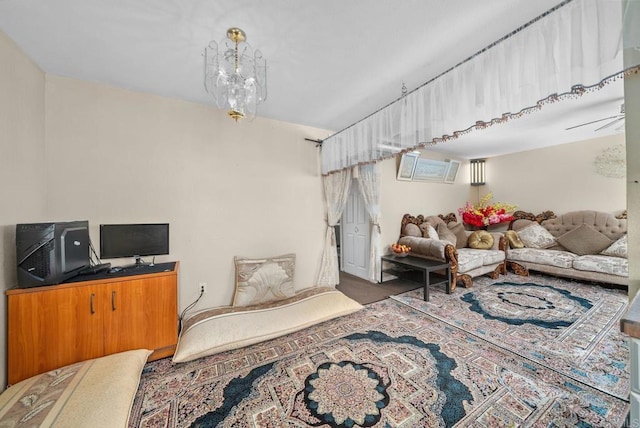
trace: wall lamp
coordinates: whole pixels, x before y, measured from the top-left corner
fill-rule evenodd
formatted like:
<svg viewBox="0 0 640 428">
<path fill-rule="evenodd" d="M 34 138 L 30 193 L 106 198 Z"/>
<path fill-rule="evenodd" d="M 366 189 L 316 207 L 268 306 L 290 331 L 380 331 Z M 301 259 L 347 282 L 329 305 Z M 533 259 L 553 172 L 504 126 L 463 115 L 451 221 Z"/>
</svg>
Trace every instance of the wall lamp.
<svg viewBox="0 0 640 428">
<path fill-rule="evenodd" d="M 485 185 L 485 159 L 472 159 L 470 162 L 471 182 L 470 184 L 473 186 Z"/>
</svg>

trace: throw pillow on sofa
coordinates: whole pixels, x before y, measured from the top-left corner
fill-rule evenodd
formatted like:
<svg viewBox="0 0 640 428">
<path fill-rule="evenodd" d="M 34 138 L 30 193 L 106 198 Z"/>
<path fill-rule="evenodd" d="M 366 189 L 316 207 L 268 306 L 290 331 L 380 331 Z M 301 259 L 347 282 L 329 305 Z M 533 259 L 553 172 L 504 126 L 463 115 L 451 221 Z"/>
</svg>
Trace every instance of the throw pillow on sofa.
<svg viewBox="0 0 640 428">
<path fill-rule="evenodd" d="M 404 230 L 404 234 L 405 236 L 409 236 L 422 237 L 423 235 L 421 230 L 417 225 L 412 223 L 409 223 L 405 225 Z"/>
<path fill-rule="evenodd" d="M 509 243 L 510 248 L 519 249 L 517 248 L 522 248 L 525 246 L 524 244 L 518 236 L 516 232 L 512 230 L 509 230 L 505 232 L 505 236 L 507 239 Z"/>
<path fill-rule="evenodd" d="M 426 222 L 425 222 L 420 225 L 420 230 L 421 228 L 424 237 L 436 240 L 440 240 L 437 232 L 435 228 L 430 224 Z"/>
<path fill-rule="evenodd" d="M 478 230 L 480 231 L 475 231 L 469 236 L 468 240 L 468 244 L 470 248 L 475 249 L 491 249 L 494 244 L 494 239 L 492 235 L 488 232 L 483 230 Z"/>
<path fill-rule="evenodd" d="M 538 223 L 532 223 L 517 232 L 518 236 L 525 246 L 530 248 L 543 249 L 548 248 L 556 244 L 556 238 L 546 229 Z"/>
<path fill-rule="evenodd" d="M 437 225 L 436 231 L 438 234 L 440 239 L 448 242 L 455 246 L 457 242 L 457 238 L 455 234 L 443 223 Z M 465 237 L 466 239 L 466 234 Z"/>
<path fill-rule="evenodd" d="M 584 223 L 579 226 L 564 234 L 557 238 L 557 242 L 572 253 L 580 255 L 597 254 L 609 247 L 613 242 L 606 236 L 592 227 Z"/>
<path fill-rule="evenodd" d="M 455 234 L 456 238 L 455 244 L 457 249 L 467 247 L 468 243 L 468 237 L 465 231 L 463 223 L 456 223 L 455 225 L 450 227 L 451 232 Z"/>
<path fill-rule="evenodd" d="M 628 258 L 627 243 L 627 235 L 625 234 L 607 248 L 601 252 L 601 254 L 611 256 L 619 257 L 624 258 Z"/>
</svg>

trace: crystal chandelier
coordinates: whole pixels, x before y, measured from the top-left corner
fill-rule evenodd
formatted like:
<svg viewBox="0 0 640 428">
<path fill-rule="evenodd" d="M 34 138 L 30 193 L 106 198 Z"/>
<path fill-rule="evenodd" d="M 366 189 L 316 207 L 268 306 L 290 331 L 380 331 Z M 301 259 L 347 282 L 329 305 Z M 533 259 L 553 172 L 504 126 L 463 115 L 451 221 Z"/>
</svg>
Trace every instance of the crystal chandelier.
<svg viewBox="0 0 640 428">
<path fill-rule="evenodd" d="M 267 98 L 266 81 L 266 60 L 258 49 L 254 51 L 246 41 L 246 34 L 240 28 L 231 28 L 227 31 L 226 38 L 219 44 L 212 40 L 204 51 L 205 65 L 205 88 L 208 93 L 213 96 L 219 108 L 229 107 L 228 115 L 236 121 L 245 117 L 254 118 L 257 110 L 257 106 Z"/>
</svg>

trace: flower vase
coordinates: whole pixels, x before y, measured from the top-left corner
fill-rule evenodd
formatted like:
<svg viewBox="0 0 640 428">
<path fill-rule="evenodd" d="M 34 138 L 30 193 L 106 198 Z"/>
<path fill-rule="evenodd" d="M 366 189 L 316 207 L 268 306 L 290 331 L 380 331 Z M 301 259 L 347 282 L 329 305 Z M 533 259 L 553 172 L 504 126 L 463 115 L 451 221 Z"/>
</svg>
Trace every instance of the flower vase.
<svg viewBox="0 0 640 428">
<path fill-rule="evenodd" d="M 465 223 L 464 226 L 466 230 L 472 231 L 483 230 L 487 230 L 488 228 L 488 226 L 487 225 L 479 226 L 474 225 Z"/>
</svg>

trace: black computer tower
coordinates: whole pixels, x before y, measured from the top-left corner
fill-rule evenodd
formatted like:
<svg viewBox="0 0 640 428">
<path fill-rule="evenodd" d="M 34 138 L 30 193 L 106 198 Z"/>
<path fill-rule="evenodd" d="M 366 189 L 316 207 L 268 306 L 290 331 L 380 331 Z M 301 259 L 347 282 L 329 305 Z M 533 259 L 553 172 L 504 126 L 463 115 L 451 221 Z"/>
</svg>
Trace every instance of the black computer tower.
<svg viewBox="0 0 640 428">
<path fill-rule="evenodd" d="M 89 246 L 89 234 L 88 221 L 74 221 L 72 222 L 60 222 L 17 224 L 16 230 L 17 271 L 18 285 L 22 287 L 30 287 L 57 284 L 77 275 L 81 270 L 90 265 Z"/>
</svg>

